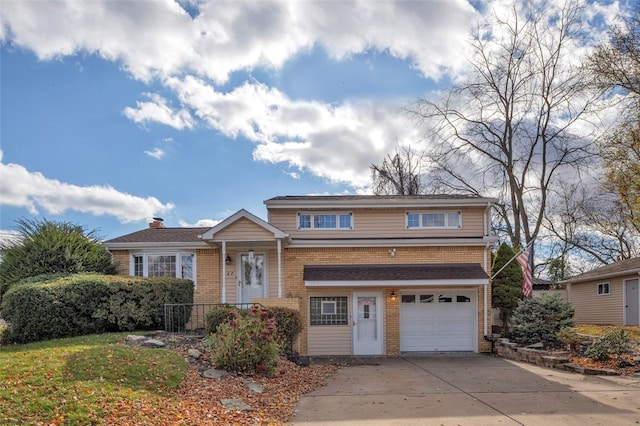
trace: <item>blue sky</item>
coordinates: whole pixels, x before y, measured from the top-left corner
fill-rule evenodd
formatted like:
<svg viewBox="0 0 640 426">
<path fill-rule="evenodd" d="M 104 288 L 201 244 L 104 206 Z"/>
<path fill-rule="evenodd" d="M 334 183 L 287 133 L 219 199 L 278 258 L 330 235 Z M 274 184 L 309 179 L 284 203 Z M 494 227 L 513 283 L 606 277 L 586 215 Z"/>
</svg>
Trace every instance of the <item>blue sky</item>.
<svg viewBox="0 0 640 426">
<path fill-rule="evenodd" d="M 148 1 L 25 1 L 3 0 L 0 26 L 0 234 L 9 231 L 21 216 L 73 222 L 111 238 L 146 227 L 152 216 L 162 216 L 167 226 L 211 226 L 242 207 L 265 218 L 263 200 L 280 195 L 369 193 L 369 164 L 378 163 L 397 146 L 423 143 L 423 134 L 401 109 L 418 97 L 431 96 L 465 74 L 469 32 L 487 11 L 506 7 L 504 1 L 427 0 L 423 1 L 298 2 Z M 616 2 L 597 7 L 606 20 L 619 10 Z"/>
</svg>

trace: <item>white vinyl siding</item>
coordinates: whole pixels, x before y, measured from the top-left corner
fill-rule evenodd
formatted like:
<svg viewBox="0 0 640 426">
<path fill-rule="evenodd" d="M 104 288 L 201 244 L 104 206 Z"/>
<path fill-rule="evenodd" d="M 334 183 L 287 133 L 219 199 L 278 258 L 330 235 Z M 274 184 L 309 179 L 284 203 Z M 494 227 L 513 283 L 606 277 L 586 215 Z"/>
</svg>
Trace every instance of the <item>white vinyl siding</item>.
<svg viewBox="0 0 640 426">
<path fill-rule="evenodd" d="M 302 229 L 298 228 L 298 210 L 273 210 L 269 212 L 269 219 L 271 224 L 284 232 L 290 234 L 292 238 L 318 238 L 326 239 L 333 238 L 414 238 L 427 237 L 446 238 L 455 236 L 456 238 L 471 237 L 483 237 L 484 225 L 483 219 L 485 210 L 481 208 L 469 208 L 461 209 L 463 221 L 460 228 L 407 228 L 407 221 L 406 209 L 390 209 L 354 209 L 351 223 L 352 229 L 347 232 L 343 229 L 324 229 L 320 232 L 311 232 L 310 228 Z"/>
</svg>

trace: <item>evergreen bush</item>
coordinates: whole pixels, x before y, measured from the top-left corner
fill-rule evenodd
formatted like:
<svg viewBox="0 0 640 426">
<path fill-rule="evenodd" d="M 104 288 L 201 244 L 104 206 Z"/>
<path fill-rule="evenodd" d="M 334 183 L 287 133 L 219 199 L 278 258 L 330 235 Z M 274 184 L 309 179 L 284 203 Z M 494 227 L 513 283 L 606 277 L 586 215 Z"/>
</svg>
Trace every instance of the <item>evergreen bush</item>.
<svg viewBox="0 0 640 426">
<path fill-rule="evenodd" d="M 3 318 L 9 323 L 9 340 L 20 343 L 110 331 L 126 331 L 145 329 L 164 328 L 164 303 L 193 303 L 193 285 L 191 281 L 172 278 L 153 278 L 83 274 L 78 274 L 41 282 L 31 282 L 13 286 L 4 296 L 2 303 Z"/>
<path fill-rule="evenodd" d="M 563 302 L 562 298 L 557 294 L 550 295 L 544 294 L 540 296 L 528 298 L 520 301 L 512 316 L 512 326 L 509 337 L 518 343 L 528 345 L 540 342 L 547 344 L 558 342 L 558 333 L 563 328 L 573 326 L 573 321 L 574 309 L 570 304 Z"/>
<path fill-rule="evenodd" d="M 618 359 L 620 361 L 622 355 L 630 351 L 631 347 L 631 342 L 628 333 L 624 330 L 620 329 L 618 330 L 612 330 L 594 341 L 585 352 L 586 356 L 592 359 L 600 361 L 606 361 L 615 355 Z"/>
<path fill-rule="evenodd" d="M 208 334 L 215 334 L 219 325 L 229 321 L 232 317 L 231 312 L 236 311 L 240 313 L 244 311 L 238 311 L 235 307 L 230 305 L 225 304 L 223 305 L 214 306 L 205 316 L 205 329 Z"/>
</svg>

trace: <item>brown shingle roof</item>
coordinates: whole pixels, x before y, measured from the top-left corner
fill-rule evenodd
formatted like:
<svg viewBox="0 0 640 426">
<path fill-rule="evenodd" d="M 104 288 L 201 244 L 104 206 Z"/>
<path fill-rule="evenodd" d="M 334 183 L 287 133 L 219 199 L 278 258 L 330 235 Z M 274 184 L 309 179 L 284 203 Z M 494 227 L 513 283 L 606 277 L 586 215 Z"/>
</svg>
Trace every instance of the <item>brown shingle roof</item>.
<svg viewBox="0 0 640 426">
<path fill-rule="evenodd" d="M 472 195 L 452 194 L 434 194 L 430 195 L 424 194 L 426 195 L 297 195 L 279 196 L 268 199 L 266 202 L 271 201 L 285 201 L 283 200 L 300 201 L 312 200 L 325 201 L 352 200 L 403 200 L 412 199 L 416 200 L 463 199 L 481 199 L 481 197 Z"/>
<path fill-rule="evenodd" d="M 628 272 L 630 274 L 634 273 L 637 274 L 640 269 L 640 257 L 627 259 L 603 266 L 568 279 L 567 282 L 582 282 L 597 279 L 602 276 L 623 275 Z"/>
<path fill-rule="evenodd" d="M 112 243 L 179 243 L 183 242 L 187 243 L 198 242 L 202 241 L 197 237 L 210 229 L 206 227 L 188 228 L 178 227 L 180 228 L 149 228 L 112 239 L 104 242 L 107 244 Z"/>
<path fill-rule="evenodd" d="M 303 278 L 306 281 L 385 281 L 408 280 L 437 280 L 460 279 L 488 279 L 488 276 L 480 264 L 415 264 L 411 265 L 321 265 L 305 266 Z"/>
</svg>

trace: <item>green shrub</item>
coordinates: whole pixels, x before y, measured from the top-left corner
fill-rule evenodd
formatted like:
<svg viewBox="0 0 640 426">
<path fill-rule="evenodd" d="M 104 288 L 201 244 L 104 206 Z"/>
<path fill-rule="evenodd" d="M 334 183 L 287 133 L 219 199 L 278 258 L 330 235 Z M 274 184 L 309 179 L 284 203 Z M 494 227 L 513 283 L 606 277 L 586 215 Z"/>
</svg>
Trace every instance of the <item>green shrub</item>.
<svg viewBox="0 0 640 426">
<path fill-rule="evenodd" d="M 582 345 L 582 339 L 575 331 L 572 327 L 564 327 L 559 331 L 557 336 L 557 340 L 564 344 L 570 350 L 576 352 Z"/>
<path fill-rule="evenodd" d="M 169 278 L 152 278 L 78 274 L 38 283 L 34 282 L 13 286 L 5 295 L 2 302 L 3 317 L 10 323 L 9 338 L 13 341 L 20 343 L 109 331 L 162 328 L 164 324 L 164 303 L 193 303 L 193 286 L 192 281 Z"/>
<path fill-rule="evenodd" d="M 520 301 L 512 316 L 513 325 L 511 331 L 510 337 L 516 342 L 527 345 L 539 342 L 547 343 L 553 343 L 557 341 L 558 333 L 562 328 L 572 326 L 574 310 L 570 304 L 563 302 L 559 294 L 549 295 L 546 294 L 539 297 L 532 297 Z"/>
<path fill-rule="evenodd" d="M 280 346 L 282 352 L 292 353 L 294 339 L 299 335 L 303 328 L 303 322 L 298 311 L 289 308 L 281 307 L 270 307 L 268 309 L 270 318 L 274 318 L 276 322 L 277 332 L 276 338 Z"/>
<path fill-rule="evenodd" d="M 279 346 L 276 340 L 276 328 L 275 319 L 269 318 L 266 310 L 255 307 L 245 317 L 235 310 L 231 313 L 232 317 L 230 321 L 220 324 L 213 338 L 215 350 L 213 360 L 217 368 L 222 368 L 228 371 L 246 374 L 257 374 L 271 375 L 278 363 L 279 357 Z"/>
<path fill-rule="evenodd" d="M 208 334 L 212 334 L 216 333 L 218 326 L 230 320 L 232 316 L 231 317 L 231 312 L 235 311 L 239 312 L 236 308 L 230 305 L 223 304 L 214 307 L 205 315 L 205 329 Z"/>
<path fill-rule="evenodd" d="M 594 341 L 585 352 L 586 356 L 594 360 L 603 361 L 610 359 L 614 354 L 619 359 L 624 354 L 631 350 L 629 334 L 624 330 L 620 329 L 621 330 L 612 330 Z"/>
</svg>

